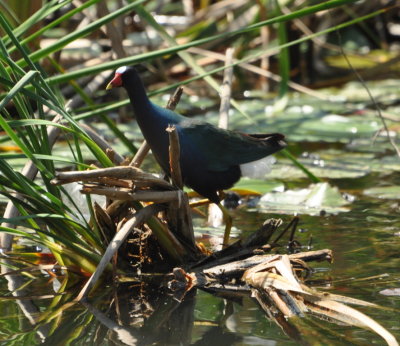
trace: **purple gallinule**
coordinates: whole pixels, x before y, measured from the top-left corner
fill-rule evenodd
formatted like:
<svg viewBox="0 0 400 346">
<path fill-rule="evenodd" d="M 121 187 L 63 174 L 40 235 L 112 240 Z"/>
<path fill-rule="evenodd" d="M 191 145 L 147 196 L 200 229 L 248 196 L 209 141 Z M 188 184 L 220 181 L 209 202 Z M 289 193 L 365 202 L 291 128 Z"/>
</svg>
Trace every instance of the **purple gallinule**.
<svg viewBox="0 0 400 346">
<path fill-rule="evenodd" d="M 117 87 L 124 87 L 128 93 L 136 119 L 145 139 L 150 147 L 155 158 L 166 174 L 170 175 L 169 160 L 169 138 L 166 129 L 169 125 L 175 125 L 180 140 L 180 163 L 182 176 L 184 184 L 220 207 L 223 212 L 226 222 L 228 217 L 226 209 L 221 206 L 218 191 L 230 188 L 240 179 L 241 175 L 240 165 L 246 163 L 258 160 L 282 149 L 286 146 L 283 135 L 278 133 L 268 134 L 247 134 L 221 129 L 207 123 L 187 118 L 172 111 L 158 106 L 152 103 L 147 96 L 144 86 L 135 68 L 123 66 L 117 69 L 114 77 L 107 86 L 106 90 Z M 224 246 L 228 242 L 230 229 L 226 229 L 224 237 Z"/>
</svg>

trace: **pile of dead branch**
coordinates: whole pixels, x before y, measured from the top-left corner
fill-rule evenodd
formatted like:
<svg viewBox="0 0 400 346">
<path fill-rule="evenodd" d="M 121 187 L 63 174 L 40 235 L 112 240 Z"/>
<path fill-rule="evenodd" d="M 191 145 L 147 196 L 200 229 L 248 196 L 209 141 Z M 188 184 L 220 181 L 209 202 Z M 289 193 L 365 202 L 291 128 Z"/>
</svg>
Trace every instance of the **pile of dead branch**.
<svg viewBox="0 0 400 346">
<path fill-rule="evenodd" d="M 326 260 L 332 262 L 332 254 L 330 250 L 311 251 L 287 255 L 271 254 L 271 250 L 289 227 L 274 236 L 282 222 L 274 219 L 267 220 L 258 231 L 246 238 L 240 239 L 221 251 L 208 254 L 195 242 L 187 194 L 174 185 L 132 166 L 120 166 L 120 167 L 60 173 L 53 183 L 62 184 L 80 180 L 84 182 L 82 193 L 99 194 L 107 196 L 110 204 L 104 209 L 97 205 L 95 209 L 97 222 L 109 244 L 100 264 L 79 295 L 78 300 L 85 298 L 129 234 L 134 232 L 141 252 L 136 254 L 137 263 L 150 262 L 154 264 L 153 268 L 174 268 L 169 272 L 164 272 L 169 287 L 177 300 L 182 300 L 186 293 L 195 287 L 209 290 L 226 292 L 247 291 L 256 299 L 269 316 L 285 329 L 286 318 L 311 313 L 324 319 L 344 323 L 374 330 L 386 340 L 389 345 L 397 345 L 396 341 L 390 333 L 369 317 L 345 304 L 355 304 L 365 306 L 377 306 L 366 302 L 327 293 L 321 293 L 303 284 L 301 279 L 312 271 L 306 262 Z M 159 244 L 153 248 L 153 252 L 143 248 L 152 242 L 144 242 L 144 240 L 151 238 Z M 151 203 L 144 208 L 140 202 Z M 293 221 L 292 234 L 297 223 Z M 160 275 L 160 269 L 152 273 Z"/>
<path fill-rule="evenodd" d="M 207 254 L 195 243 L 187 194 L 164 180 L 131 166 L 123 166 L 112 168 L 60 173 L 54 183 L 60 184 L 79 180 L 84 182 L 82 193 L 100 194 L 107 196 L 111 203 L 104 209 L 96 205 L 96 219 L 105 236 L 110 239 L 108 248 L 98 268 L 79 295 L 78 300 L 86 296 L 126 238 L 133 231 L 136 235 L 138 240 L 154 236 L 158 243 L 157 251 L 152 253 L 142 247 L 142 256 L 155 256 L 146 260 L 137 253 L 136 257 L 138 262 L 154 262 L 154 268 L 169 268 L 176 266 L 171 273 L 165 273 L 169 278 L 168 286 L 179 301 L 194 287 L 210 290 L 235 291 L 239 290 L 251 292 L 263 308 L 277 323 L 282 324 L 286 317 L 299 316 L 310 312 L 323 318 L 371 329 L 379 334 L 391 345 L 397 344 L 393 336 L 376 322 L 344 303 L 366 306 L 375 306 L 366 302 L 327 293 L 321 293 L 304 285 L 299 278 L 312 271 L 305 262 L 325 260 L 332 262 L 332 254 L 330 250 L 311 251 L 287 255 L 270 254 L 271 250 L 289 227 L 285 228 L 273 241 L 272 239 L 281 224 L 281 220 L 267 220 L 258 231 L 247 238 L 240 239 L 228 247 L 218 252 Z M 140 202 L 153 203 L 142 208 Z M 170 260 L 169 266 L 164 263 L 166 259 Z M 116 224 L 112 223 L 116 218 L 120 221 Z M 116 232 L 112 239 L 111 232 Z"/>
</svg>

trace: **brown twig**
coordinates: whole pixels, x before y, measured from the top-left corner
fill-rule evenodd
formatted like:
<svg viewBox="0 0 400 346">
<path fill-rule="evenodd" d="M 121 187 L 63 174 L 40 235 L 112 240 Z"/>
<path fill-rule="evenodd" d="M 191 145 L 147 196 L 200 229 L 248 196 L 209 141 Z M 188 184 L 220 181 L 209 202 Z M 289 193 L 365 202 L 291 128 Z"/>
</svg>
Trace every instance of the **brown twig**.
<svg viewBox="0 0 400 346">
<path fill-rule="evenodd" d="M 171 178 L 173 183 L 177 188 L 182 189 L 183 185 L 182 177 L 180 165 L 180 146 L 178 134 L 175 126 L 169 125 L 166 130 L 169 136 L 169 154 L 170 170 Z"/>
<path fill-rule="evenodd" d="M 77 181 L 91 181 L 102 178 L 129 180 L 147 183 L 147 186 L 154 186 L 169 190 L 174 190 L 173 186 L 164 180 L 156 177 L 137 168 L 130 166 L 120 166 L 118 167 L 114 167 L 92 170 L 82 171 L 60 172 L 56 175 L 56 178 L 51 181 L 52 184 L 59 185 Z"/>
<path fill-rule="evenodd" d="M 133 192 L 132 190 L 128 189 L 110 187 L 106 187 L 93 185 L 84 185 L 80 193 L 87 194 L 92 194 L 103 195 L 115 200 L 115 199 L 129 201 L 140 201 L 144 202 L 165 203 L 178 200 L 180 192 L 178 191 L 139 191 Z"/>
<path fill-rule="evenodd" d="M 186 193 L 182 191 L 183 187 L 183 183 L 180 165 L 180 150 L 179 137 L 175 126 L 170 126 L 165 130 L 168 132 L 170 145 L 169 148 L 170 172 L 172 182 L 179 190 L 179 194 L 178 198 L 170 203 L 170 207 L 167 213 L 167 218 L 172 227 L 179 233 L 194 253 L 198 252 L 194 237 L 194 233 L 191 216 L 191 211 L 189 205 L 189 200 Z"/>
<path fill-rule="evenodd" d="M 116 164 L 121 164 L 124 160 L 124 158 L 113 150 L 109 143 L 108 143 L 90 126 L 86 124 L 80 124 L 81 128 L 83 128 L 88 136 L 105 152 L 107 152 L 107 150 L 112 150 L 113 154 L 113 156 L 112 161 Z"/>
<path fill-rule="evenodd" d="M 92 275 L 78 295 L 75 299 L 77 301 L 84 299 L 98 280 L 113 256 L 118 250 L 133 228 L 143 223 L 153 215 L 160 211 L 160 206 L 153 204 L 142 209 L 133 215 L 131 219 L 127 221 L 120 231 L 116 233 L 113 239 L 108 246 L 96 270 Z"/>
<path fill-rule="evenodd" d="M 195 264 L 196 265 L 191 268 L 197 270 L 207 268 L 211 266 L 222 265 L 231 261 L 237 260 L 240 258 L 247 257 L 253 254 L 255 249 L 260 248 L 269 242 L 268 241 L 282 223 L 282 220 L 278 219 L 267 219 L 260 228 L 260 229 L 245 238 L 239 240 L 222 250 L 214 253 L 210 256 Z"/>
<path fill-rule="evenodd" d="M 175 110 L 176 107 L 179 102 L 183 92 L 183 87 L 178 87 L 170 98 L 167 104 L 166 108 L 171 110 Z"/>
<path fill-rule="evenodd" d="M 250 268 L 260 264 L 270 259 L 277 255 L 268 254 L 266 255 L 256 255 L 245 259 L 211 267 L 200 271 L 196 270 L 193 274 L 209 277 L 215 279 L 219 277 L 236 277 L 242 275 L 244 271 Z M 289 259 L 294 260 L 294 259 L 298 260 L 299 259 L 305 261 L 305 262 L 318 260 L 319 261 L 326 260 L 331 263 L 333 256 L 332 251 L 328 249 L 323 249 L 325 250 L 312 251 L 289 255 Z"/>
<path fill-rule="evenodd" d="M 143 162 L 144 159 L 150 150 L 150 147 L 146 141 L 144 140 L 129 165 L 130 166 L 136 167 L 140 167 Z"/>
</svg>

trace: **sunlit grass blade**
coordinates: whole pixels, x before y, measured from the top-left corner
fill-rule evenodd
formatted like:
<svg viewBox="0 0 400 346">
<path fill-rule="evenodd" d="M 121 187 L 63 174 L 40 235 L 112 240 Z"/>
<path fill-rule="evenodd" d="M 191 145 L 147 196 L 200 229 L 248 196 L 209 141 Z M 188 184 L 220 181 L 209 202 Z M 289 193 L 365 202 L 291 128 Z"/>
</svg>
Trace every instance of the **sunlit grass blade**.
<svg viewBox="0 0 400 346">
<path fill-rule="evenodd" d="M 154 18 L 141 4 L 136 10 L 140 16 L 156 30 L 163 39 L 169 42 L 172 47 L 178 47 L 179 45 L 175 39 L 171 36 L 168 33 Z M 183 51 L 178 51 L 177 53 L 187 65 L 191 67 L 194 71 L 200 75 L 205 75 L 206 69 L 197 64 L 195 60 L 189 52 Z M 214 79 L 212 75 L 206 75 L 204 79 L 211 87 L 219 93 L 221 92 L 219 83 Z M 239 112 L 244 116 L 250 121 L 252 122 L 251 118 L 234 99 L 230 98 L 230 102 L 236 109 Z"/>
<path fill-rule="evenodd" d="M 100 256 L 83 248 L 58 236 L 46 232 L 36 228 L 35 233 L 29 233 L 23 230 L 19 230 L 2 226 L 0 226 L 0 231 L 17 236 L 21 236 L 29 239 L 34 242 L 42 245 L 50 249 L 53 253 L 61 256 L 60 258 L 65 257 L 70 263 L 74 263 L 77 267 L 88 273 L 92 273 L 96 268 L 96 263 L 100 260 Z M 62 246 L 55 242 L 38 236 L 37 233 L 44 234 L 59 241 L 66 246 Z"/>
<path fill-rule="evenodd" d="M 26 33 L 27 31 L 31 30 L 33 26 L 41 21 L 47 17 L 51 14 L 69 4 L 73 0 L 65 0 L 61 1 L 57 0 L 53 0 L 48 2 L 45 2 L 41 8 L 33 13 L 30 17 L 13 30 L 15 36 L 20 37 Z M 10 40 L 9 37 L 4 37 L 4 41 L 6 45 L 10 44 Z M 15 47 L 11 47 L 9 52 L 11 53 L 15 51 Z M 30 35 L 33 37 L 30 41 L 38 36 Z M 24 44 L 29 41 L 23 41 L 20 43 Z"/>
<path fill-rule="evenodd" d="M 42 49 L 40 49 L 30 54 L 30 59 L 34 62 L 46 57 L 50 54 L 60 50 L 64 47 L 69 43 L 86 36 L 102 26 L 120 16 L 133 10 L 137 6 L 146 0 L 137 0 L 116 10 L 108 15 L 101 18 L 78 30 L 74 31 L 58 40 L 56 43 Z M 17 62 L 22 67 L 27 65 L 22 59 Z"/>
<path fill-rule="evenodd" d="M 281 46 L 272 48 L 259 52 L 253 54 L 237 60 L 231 64 L 222 66 L 208 71 L 206 73 L 189 78 L 179 82 L 170 84 L 167 86 L 148 93 L 149 97 L 159 94 L 164 93 L 172 89 L 176 89 L 177 87 L 189 84 L 197 80 L 203 79 L 204 77 L 218 73 L 227 68 L 237 66 L 242 63 L 251 61 L 256 59 L 278 49 L 287 48 L 307 41 L 312 39 L 349 26 L 368 19 L 372 17 L 377 16 L 385 12 L 385 10 L 379 10 L 359 18 L 345 22 L 341 24 L 289 42 Z M 93 111 L 80 113 L 75 116 L 75 119 L 83 119 L 103 113 L 109 112 L 129 104 L 129 99 L 116 102 L 112 104 L 108 104 Z M 84 75 L 98 72 L 99 67 L 87 68 L 84 71 L 75 71 L 62 75 L 49 78 L 50 83 L 57 83 L 65 81 L 71 78 L 76 78 L 81 76 L 80 74 Z M 141 57 L 136 60 L 136 56 L 128 59 L 120 59 L 112 62 L 103 64 L 102 66 L 113 68 L 123 65 L 126 65 L 128 61 L 133 64 L 146 59 Z"/>
<path fill-rule="evenodd" d="M 173 47 L 156 50 L 133 56 L 103 63 L 101 65 L 84 68 L 75 71 L 71 71 L 65 74 L 52 77 L 47 80 L 52 84 L 56 84 L 65 82 L 71 79 L 76 79 L 81 77 L 98 73 L 105 70 L 112 70 L 124 65 L 131 65 L 173 54 L 186 49 L 208 43 L 215 40 L 226 39 L 254 30 L 258 29 L 263 26 L 287 21 L 324 10 L 335 8 L 339 6 L 356 2 L 358 0 L 331 0 L 323 3 L 292 12 L 292 13 L 276 17 L 230 32 L 223 33 L 196 40 Z M 383 10 L 361 17 L 365 19 L 384 12 Z M 348 22 L 351 25 L 363 20 L 358 19 Z M 297 40 L 290 43 L 284 47 L 288 47 L 293 44 L 298 44 Z M 310 39 L 317 36 L 310 35 L 303 40 Z M 231 66 L 231 65 L 217 69 L 220 71 Z M 210 74 L 202 74 L 202 78 Z M 139 5 L 139 2 L 133 3 Z M 232 66 L 237 65 L 235 62 Z"/>
<path fill-rule="evenodd" d="M 40 161 L 36 160 L 29 149 L 25 144 L 9 125 L 0 113 L 0 124 L 2 128 L 12 140 L 24 153 L 29 159 L 33 160 L 42 171 L 45 172 L 47 171 L 45 167 L 41 163 Z M 36 71 L 29 71 L 22 79 L 18 81 L 15 85 L 8 93 L 4 99 L 0 101 L 0 112 L 3 110 L 10 100 L 12 100 L 19 91 L 34 78 L 37 73 Z"/>
</svg>

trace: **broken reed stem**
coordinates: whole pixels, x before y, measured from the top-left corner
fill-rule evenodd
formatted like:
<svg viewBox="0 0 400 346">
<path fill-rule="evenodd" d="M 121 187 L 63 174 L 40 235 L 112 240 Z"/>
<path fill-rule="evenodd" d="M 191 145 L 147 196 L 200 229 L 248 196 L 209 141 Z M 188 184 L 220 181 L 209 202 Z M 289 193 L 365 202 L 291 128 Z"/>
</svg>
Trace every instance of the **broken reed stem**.
<svg viewBox="0 0 400 346">
<path fill-rule="evenodd" d="M 126 166 L 120 166 L 116 167 L 111 167 L 107 168 L 83 171 L 59 172 L 51 182 L 54 185 L 60 185 L 77 181 L 92 181 L 95 179 L 100 180 L 101 178 L 108 179 L 120 179 L 124 180 L 145 182 L 149 186 L 155 186 L 169 190 L 174 190 L 173 186 L 164 180 L 156 177 L 149 173 L 144 172 L 136 167 Z"/>
<path fill-rule="evenodd" d="M 98 280 L 113 256 L 118 250 L 125 240 L 133 228 L 137 227 L 142 224 L 152 216 L 161 210 L 161 206 L 153 204 L 142 209 L 135 213 L 133 217 L 124 224 L 120 231 L 116 233 L 114 237 L 108 246 L 102 258 L 95 271 L 85 285 L 78 295 L 75 299 L 77 301 L 84 299 Z"/>
<path fill-rule="evenodd" d="M 189 205 L 189 201 L 186 193 L 183 192 L 183 182 L 180 164 L 180 148 L 179 137 L 175 126 L 170 125 L 166 130 L 169 136 L 169 153 L 170 173 L 173 184 L 175 186 L 179 189 L 178 193 L 180 194 L 175 201 L 171 201 L 169 210 L 167 214 L 169 221 L 175 230 L 180 233 L 193 253 L 197 253 L 196 243 L 195 243 L 193 227 L 191 217 L 191 213 Z"/>
<path fill-rule="evenodd" d="M 183 189 L 183 184 L 180 166 L 179 162 L 180 158 L 180 149 L 179 138 L 175 126 L 168 126 L 167 131 L 169 134 L 169 141 L 170 145 L 169 150 L 169 155 L 171 171 L 171 176 L 174 183 L 179 189 Z M 183 92 L 183 87 L 178 87 L 170 98 L 167 104 L 166 108 L 174 111 L 176 107 L 180 100 L 181 96 Z"/>
<path fill-rule="evenodd" d="M 144 159 L 150 150 L 148 143 L 144 140 L 134 157 L 130 163 L 129 166 L 138 167 L 140 167 L 143 162 Z M 179 102 L 183 91 L 183 87 L 178 87 L 170 98 L 167 104 L 166 108 L 172 110 L 174 110 Z"/>
<path fill-rule="evenodd" d="M 290 222 L 285 229 L 281 231 L 281 232 L 277 237 L 272 243 L 276 244 L 291 227 L 292 229 L 290 239 L 291 242 L 293 240 L 292 236 L 293 237 L 296 227 L 299 221 L 299 217 L 297 216 L 295 216 Z"/>
<path fill-rule="evenodd" d="M 220 108 L 219 121 L 218 126 L 224 129 L 228 129 L 229 117 L 230 102 L 231 94 L 231 89 L 233 74 L 233 67 L 225 68 L 223 82 L 220 91 L 220 95 L 221 101 Z M 233 60 L 234 48 L 228 48 L 226 51 L 225 65 L 231 65 Z"/>
<path fill-rule="evenodd" d="M 144 140 L 135 155 L 131 162 L 130 161 L 129 166 L 138 167 L 140 167 L 143 162 L 144 159 L 150 150 L 150 148 L 147 142 L 147 141 Z"/>
<path fill-rule="evenodd" d="M 103 195 L 114 200 L 137 201 L 149 202 L 160 203 L 164 203 L 178 200 L 180 192 L 178 191 L 142 191 L 132 192 L 132 190 L 93 186 L 84 185 L 80 193 L 87 194 L 92 194 Z"/>
<path fill-rule="evenodd" d="M 107 155 L 111 160 L 114 164 L 119 165 L 124 161 L 124 158 L 113 150 L 109 143 L 107 143 L 91 126 L 82 123 L 80 126 L 95 143 L 106 153 L 108 152 L 112 152 L 113 153 Z"/>
<path fill-rule="evenodd" d="M 167 104 L 166 108 L 171 110 L 175 110 L 176 107 L 180 100 L 181 96 L 183 92 L 183 87 L 178 87 L 170 98 Z"/>
<path fill-rule="evenodd" d="M 170 168 L 171 178 L 174 184 L 177 188 L 182 189 L 183 185 L 182 177 L 180 165 L 180 147 L 178 134 L 175 126 L 169 125 L 166 130 L 169 136 L 169 156 Z"/>
<path fill-rule="evenodd" d="M 113 236 L 116 232 L 116 229 L 115 224 L 108 213 L 95 201 L 93 207 L 94 211 L 94 215 L 97 224 L 105 242 L 108 245 Z"/>
<path fill-rule="evenodd" d="M 200 273 L 203 275 L 215 278 L 222 276 L 229 277 L 233 276 L 237 276 L 243 273 L 247 269 L 263 263 L 277 255 L 270 254 L 265 255 L 257 255 L 249 257 L 245 259 L 232 262 L 207 268 L 206 269 L 196 268 L 195 273 Z M 318 260 L 319 261 L 325 260 L 331 263 L 333 256 L 332 251 L 328 249 L 323 249 L 325 250 L 312 251 L 295 254 L 288 255 L 290 260 L 301 260 L 305 262 Z"/>
</svg>

